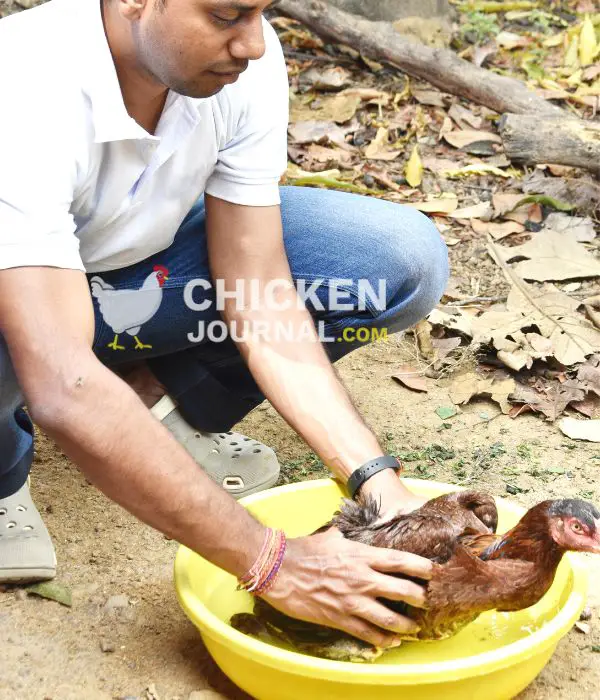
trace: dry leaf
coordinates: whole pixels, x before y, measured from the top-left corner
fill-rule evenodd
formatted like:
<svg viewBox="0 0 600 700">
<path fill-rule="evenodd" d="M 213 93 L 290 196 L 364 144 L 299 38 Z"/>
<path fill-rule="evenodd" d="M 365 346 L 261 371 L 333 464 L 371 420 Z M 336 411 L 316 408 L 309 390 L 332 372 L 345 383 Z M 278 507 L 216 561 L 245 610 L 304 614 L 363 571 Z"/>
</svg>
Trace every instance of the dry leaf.
<svg viewBox="0 0 600 700">
<path fill-rule="evenodd" d="M 491 310 L 472 320 L 471 325 L 475 344 L 491 344 L 502 353 L 498 359 L 508 358 L 513 369 L 525 359 L 523 366 L 531 366 L 534 359 L 544 359 L 551 355 L 566 367 L 586 361 L 586 357 L 600 350 L 600 332 L 578 311 L 579 303 L 550 284 L 540 289 L 527 287 L 528 299 L 517 287 L 513 287 L 508 297 L 505 310 Z M 524 333 L 523 329 L 536 327 L 540 333 Z M 540 336 L 550 342 L 550 346 L 541 344 Z"/>
<path fill-rule="evenodd" d="M 414 332 L 420 354 L 429 361 L 434 355 L 431 336 L 432 326 L 427 320 L 423 319 L 416 324 L 414 328 Z"/>
<path fill-rule="evenodd" d="M 439 214 L 449 214 L 455 211 L 458 207 L 458 198 L 454 195 L 444 197 L 444 196 L 424 202 L 407 202 L 406 204 L 415 208 L 424 213 Z"/>
<path fill-rule="evenodd" d="M 429 322 L 434 325 L 439 325 L 451 330 L 456 330 L 470 337 L 473 337 L 473 327 L 474 317 L 466 310 L 462 308 L 456 308 L 448 307 L 452 309 L 451 313 L 438 308 L 433 310 L 428 317 Z"/>
<path fill-rule="evenodd" d="M 500 240 L 517 233 L 522 233 L 526 230 L 524 225 L 513 221 L 508 221 L 503 223 L 485 222 L 477 220 L 470 221 L 473 229 L 477 233 L 483 235 L 489 234 L 495 240 Z"/>
<path fill-rule="evenodd" d="M 326 96 L 320 97 L 318 101 L 318 107 L 315 109 L 304 101 L 297 98 L 291 102 L 290 113 L 290 120 L 292 123 L 305 121 L 325 121 L 343 123 L 350 121 L 355 115 L 362 102 L 361 96 L 355 95 L 349 95 L 344 91 L 332 97 Z"/>
<path fill-rule="evenodd" d="M 326 164 L 330 167 L 340 165 L 344 167 L 349 167 L 352 162 L 352 154 L 344 150 L 325 147 L 317 144 L 310 144 L 304 153 L 303 162 L 304 167 L 311 171 L 316 170 L 315 164 Z"/>
<path fill-rule="evenodd" d="M 462 129 L 469 127 L 476 130 L 480 129 L 483 123 L 482 117 L 474 115 L 470 110 L 455 102 L 450 108 L 447 115 Z"/>
<path fill-rule="evenodd" d="M 350 72 L 340 66 L 320 68 L 315 67 L 311 68 L 301 75 L 301 80 L 311 84 L 314 89 L 321 90 L 341 90 L 349 83 L 351 76 Z"/>
<path fill-rule="evenodd" d="M 491 132 L 475 130 L 463 130 L 459 131 L 454 131 L 444 134 L 444 139 L 451 145 L 458 149 L 463 149 L 476 143 L 487 142 L 501 144 L 502 140 L 500 136 Z"/>
<path fill-rule="evenodd" d="M 409 366 L 402 366 L 397 374 L 391 376 L 392 378 L 406 387 L 414 391 L 426 393 L 428 392 L 428 388 L 426 379 L 420 375 L 418 371 Z"/>
<path fill-rule="evenodd" d="M 517 383 L 515 390 L 512 395 L 511 400 L 515 403 L 522 403 L 526 405 L 534 411 L 542 413 L 551 421 L 555 421 L 573 401 L 581 401 L 584 395 L 584 392 L 570 386 L 555 384 L 547 388 L 542 392 L 530 387 L 522 385 Z"/>
<path fill-rule="evenodd" d="M 580 440 L 600 443 L 600 420 L 582 420 L 571 418 L 563 418 L 558 424 L 562 433 L 573 440 Z"/>
<path fill-rule="evenodd" d="M 577 242 L 588 242 L 594 240 L 596 236 L 595 226 L 593 220 L 588 217 L 578 217 L 559 212 L 552 212 L 546 219 L 544 223 L 544 229 L 548 229 L 568 236 L 573 240 Z"/>
<path fill-rule="evenodd" d="M 457 179 L 463 177 L 487 175 L 492 175 L 510 180 L 511 175 L 497 167 L 483 163 L 474 163 L 460 168 L 447 171 L 443 173 L 443 176 L 450 179 Z"/>
<path fill-rule="evenodd" d="M 405 168 L 405 176 L 406 180 L 410 186 L 415 188 L 421 186 L 423 179 L 424 168 L 422 163 L 417 145 L 415 145 L 409 160 L 408 161 Z"/>
<path fill-rule="evenodd" d="M 434 369 L 439 369 L 446 363 L 444 362 L 454 350 L 461 346 L 461 337 L 450 337 L 438 339 L 434 338 L 430 340 L 435 352 L 434 357 Z"/>
<path fill-rule="evenodd" d="M 367 147 L 364 154 L 367 159 L 376 160 L 387 160 L 385 161 L 395 160 L 400 155 L 401 151 L 393 151 L 389 150 L 389 132 L 387 128 L 380 127 L 375 138 Z"/>
<path fill-rule="evenodd" d="M 430 157 L 423 158 L 424 167 L 428 170 L 436 174 L 440 174 L 446 171 L 451 170 L 456 167 L 456 162 L 450 159 Z"/>
<path fill-rule="evenodd" d="M 354 129 L 343 128 L 334 123 L 330 122 L 316 121 L 310 121 L 298 122 L 290 125 L 288 132 L 293 142 L 297 144 L 320 143 L 325 143 L 330 142 L 343 148 L 353 151 L 357 149 L 345 141 L 345 135 Z"/>
<path fill-rule="evenodd" d="M 493 211 L 492 206 L 490 202 L 480 202 L 479 204 L 459 209 L 449 215 L 452 219 L 484 219 L 492 217 Z"/>
<path fill-rule="evenodd" d="M 517 258 L 527 258 L 527 260 L 517 263 L 513 270 L 523 279 L 539 281 L 557 281 L 596 277 L 600 277 L 600 262 L 581 245 L 567 236 L 548 230 L 533 235 L 532 239 L 525 244 L 508 249 L 501 246 L 495 246 L 498 253 L 506 263 Z"/>
<path fill-rule="evenodd" d="M 514 211 L 517 206 L 523 199 L 523 194 L 509 193 L 494 193 L 492 200 L 496 219 L 504 215 L 509 212 Z"/>
<path fill-rule="evenodd" d="M 594 25 L 590 17 L 587 16 L 582 25 L 579 44 L 579 58 L 582 66 L 587 66 L 592 64 L 598 51 L 598 44 Z"/>
<path fill-rule="evenodd" d="M 516 384 L 512 378 L 492 379 L 485 379 L 474 373 L 470 373 L 457 377 L 453 382 L 450 388 L 449 393 L 451 399 L 456 405 L 467 404 L 474 396 L 485 396 L 489 395 L 495 402 L 499 404 L 503 413 L 508 414 L 512 408 L 508 400 L 515 388 Z"/>
<path fill-rule="evenodd" d="M 498 46 L 505 49 L 510 50 L 518 48 L 523 48 L 527 46 L 531 43 L 531 39 L 508 31 L 502 31 L 497 35 L 495 39 Z"/>
<path fill-rule="evenodd" d="M 412 94 L 416 101 L 423 105 L 445 108 L 446 104 L 443 98 L 443 94 L 436 90 L 429 90 L 425 89 L 421 90 L 417 89 L 413 89 Z"/>
</svg>

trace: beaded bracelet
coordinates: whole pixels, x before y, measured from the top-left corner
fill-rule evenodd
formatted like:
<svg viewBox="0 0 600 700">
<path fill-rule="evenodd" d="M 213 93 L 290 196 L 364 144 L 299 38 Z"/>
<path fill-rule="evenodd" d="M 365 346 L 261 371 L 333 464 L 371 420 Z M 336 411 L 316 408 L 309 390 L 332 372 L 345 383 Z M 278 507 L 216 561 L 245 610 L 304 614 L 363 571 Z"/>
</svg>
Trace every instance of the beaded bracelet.
<svg viewBox="0 0 600 700">
<path fill-rule="evenodd" d="M 245 590 L 255 595 L 261 595 L 267 592 L 274 584 L 282 564 L 287 547 L 287 541 L 283 531 L 267 528 L 264 541 L 259 555 L 249 571 L 239 579 L 238 590 Z"/>
</svg>

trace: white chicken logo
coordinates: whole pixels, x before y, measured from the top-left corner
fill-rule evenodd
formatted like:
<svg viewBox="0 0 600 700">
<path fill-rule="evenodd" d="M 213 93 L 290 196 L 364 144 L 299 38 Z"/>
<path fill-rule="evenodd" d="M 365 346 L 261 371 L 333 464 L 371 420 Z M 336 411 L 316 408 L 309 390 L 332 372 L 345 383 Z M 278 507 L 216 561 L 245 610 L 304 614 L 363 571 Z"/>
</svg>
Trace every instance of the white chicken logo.
<svg viewBox="0 0 600 700">
<path fill-rule="evenodd" d="M 118 344 L 119 335 L 125 332 L 132 336 L 136 340 L 135 350 L 152 349 L 152 346 L 141 342 L 138 335 L 142 326 L 150 320 L 157 312 L 161 304 L 163 296 L 163 285 L 168 278 L 168 268 L 157 264 L 139 289 L 117 290 L 98 276 L 94 276 L 90 281 L 92 295 L 98 300 L 100 311 L 105 321 L 115 334 L 114 341 L 106 346 L 114 350 L 125 350 L 124 346 Z"/>
</svg>

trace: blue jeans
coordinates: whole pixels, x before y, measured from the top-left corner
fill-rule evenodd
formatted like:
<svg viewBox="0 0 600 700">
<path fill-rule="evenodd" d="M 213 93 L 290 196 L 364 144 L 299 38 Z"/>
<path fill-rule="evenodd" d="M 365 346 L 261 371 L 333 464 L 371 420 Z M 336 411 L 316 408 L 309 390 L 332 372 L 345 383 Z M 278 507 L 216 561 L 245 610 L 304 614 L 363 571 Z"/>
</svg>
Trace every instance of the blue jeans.
<svg viewBox="0 0 600 700">
<path fill-rule="evenodd" d="M 410 327 L 429 313 L 442 296 L 448 277 L 447 248 L 431 220 L 414 209 L 389 202 L 346 193 L 306 188 L 285 187 L 281 189 L 285 247 L 294 280 L 306 280 L 306 284 L 324 279 L 306 303 L 314 321 L 323 328 L 323 336 L 337 341 L 323 343 L 332 363 L 365 342 L 341 338 L 345 328 L 387 328 L 389 334 Z M 206 246 L 204 202 L 202 198 L 185 218 L 171 247 L 133 266 L 88 277 L 94 295 L 95 327 L 94 351 L 100 361 L 118 371 L 120 364 L 144 360 L 177 403 L 186 420 L 198 430 L 213 432 L 227 431 L 264 399 L 233 340 L 197 342 L 199 323 L 221 320 L 214 303 L 205 312 L 192 309 L 184 300 L 184 291 L 190 280 L 211 280 Z M 0 335 L 0 498 L 12 495 L 25 483 L 33 457 L 32 425 L 23 408 L 23 400 L 4 341 Z M 157 293 L 141 291 L 132 306 L 141 325 L 133 329 L 127 326 L 127 304 L 118 302 L 116 309 L 105 303 L 104 288 L 139 289 L 158 267 L 166 274 L 158 310 L 151 316 Z M 359 304 L 358 280 L 368 280 L 376 292 L 381 279 L 385 280 L 385 304 Z M 330 310 L 328 280 L 351 280 L 344 289 L 344 303 L 353 305 L 353 310 Z M 196 288 L 192 296 L 195 303 L 214 299 L 214 290 Z M 142 323 L 144 304 L 150 308 L 149 318 Z M 150 346 L 136 349 L 136 343 Z"/>
</svg>

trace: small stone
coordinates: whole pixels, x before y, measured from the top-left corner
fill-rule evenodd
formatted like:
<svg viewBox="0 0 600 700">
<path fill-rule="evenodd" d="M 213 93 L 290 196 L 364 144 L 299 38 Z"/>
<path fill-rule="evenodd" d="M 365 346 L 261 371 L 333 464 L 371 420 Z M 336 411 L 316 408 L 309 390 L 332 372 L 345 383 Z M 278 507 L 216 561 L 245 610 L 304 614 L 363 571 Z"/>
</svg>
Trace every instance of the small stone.
<svg viewBox="0 0 600 700">
<path fill-rule="evenodd" d="M 584 622 L 576 622 L 575 624 L 575 628 L 581 633 L 586 635 L 590 633 L 590 625 Z"/>
<path fill-rule="evenodd" d="M 586 622 L 592 619 L 593 615 L 593 612 L 591 608 L 592 607 L 586 606 L 581 613 L 580 617 L 580 621 Z"/>
<path fill-rule="evenodd" d="M 102 652 L 105 653 L 113 653 L 115 650 L 115 645 L 111 642 L 107 640 L 101 640 L 100 643 L 100 647 Z"/>
<path fill-rule="evenodd" d="M 129 604 L 129 598 L 125 595 L 116 595 L 108 598 L 108 599 L 104 606 L 105 610 L 110 611 L 118 609 L 122 609 L 127 608 Z"/>
<path fill-rule="evenodd" d="M 15 593 L 15 597 L 17 601 L 22 601 L 27 600 L 28 596 L 26 591 L 22 589 L 17 589 Z"/>
</svg>

